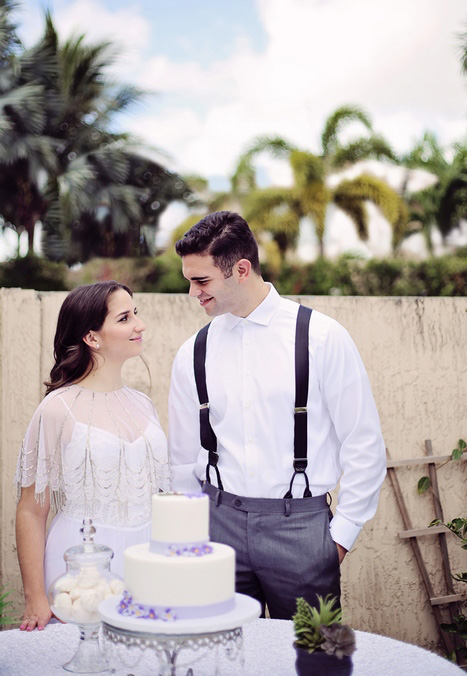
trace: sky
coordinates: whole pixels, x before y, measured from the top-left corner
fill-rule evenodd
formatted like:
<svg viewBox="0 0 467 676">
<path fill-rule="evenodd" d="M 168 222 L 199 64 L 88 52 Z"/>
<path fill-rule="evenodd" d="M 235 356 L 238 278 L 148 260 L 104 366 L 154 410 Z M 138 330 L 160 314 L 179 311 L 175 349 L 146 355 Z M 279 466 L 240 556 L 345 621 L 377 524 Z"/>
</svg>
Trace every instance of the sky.
<svg viewBox="0 0 467 676">
<path fill-rule="evenodd" d="M 177 171 L 205 176 L 213 189 L 226 189 L 238 158 L 257 135 L 280 135 L 303 149 L 318 153 L 324 121 L 338 107 L 349 104 L 362 108 L 372 119 L 374 130 L 386 137 L 396 150 L 404 153 L 427 129 L 435 132 L 443 145 L 466 138 L 467 78 L 461 75 L 458 34 L 467 28 L 467 6 L 464 0 L 255 0 L 141 0 L 130 3 L 123 0 L 50 0 L 47 4 L 33 0 L 21 0 L 20 5 L 20 35 L 27 47 L 40 37 L 45 6 L 49 7 L 61 38 L 84 32 L 89 40 L 111 39 L 118 44 L 118 58 L 111 71 L 118 77 L 152 92 L 141 106 L 134 108 L 119 120 L 122 127 L 153 147 L 162 149 L 170 157 L 169 166 Z M 260 174 L 263 184 L 291 181 L 286 164 L 261 159 Z"/>
</svg>

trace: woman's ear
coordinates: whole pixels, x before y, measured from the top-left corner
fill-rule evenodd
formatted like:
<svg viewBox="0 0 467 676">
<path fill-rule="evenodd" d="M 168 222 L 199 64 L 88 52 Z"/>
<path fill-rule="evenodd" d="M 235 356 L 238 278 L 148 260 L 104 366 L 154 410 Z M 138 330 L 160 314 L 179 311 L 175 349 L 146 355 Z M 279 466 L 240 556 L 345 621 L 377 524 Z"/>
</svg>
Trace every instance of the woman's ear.
<svg viewBox="0 0 467 676">
<path fill-rule="evenodd" d="M 94 332 L 91 331 L 83 337 L 83 342 L 91 348 L 91 349 L 98 350 L 100 347 L 98 339 Z"/>
</svg>

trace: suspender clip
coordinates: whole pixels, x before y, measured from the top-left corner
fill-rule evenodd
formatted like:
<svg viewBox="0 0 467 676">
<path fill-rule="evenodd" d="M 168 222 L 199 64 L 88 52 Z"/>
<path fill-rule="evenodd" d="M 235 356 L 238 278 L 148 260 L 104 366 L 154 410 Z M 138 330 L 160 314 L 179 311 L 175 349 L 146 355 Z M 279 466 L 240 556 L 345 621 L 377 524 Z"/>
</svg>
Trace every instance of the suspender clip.
<svg viewBox="0 0 467 676">
<path fill-rule="evenodd" d="M 307 457 L 295 457 L 293 463 L 294 471 L 297 473 L 305 473 L 307 466 Z"/>
<path fill-rule="evenodd" d="M 210 408 L 210 404 L 211 403 L 208 402 L 200 404 L 199 409 L 201 410 L 205 409 L 209 409 Z"/>
<path fill-rule="evenodd" d="M 302 413 L 307 413 L 307 407 L 296 407 L 294 408 L 294 412 L 295 414 Z"/>
</svg>

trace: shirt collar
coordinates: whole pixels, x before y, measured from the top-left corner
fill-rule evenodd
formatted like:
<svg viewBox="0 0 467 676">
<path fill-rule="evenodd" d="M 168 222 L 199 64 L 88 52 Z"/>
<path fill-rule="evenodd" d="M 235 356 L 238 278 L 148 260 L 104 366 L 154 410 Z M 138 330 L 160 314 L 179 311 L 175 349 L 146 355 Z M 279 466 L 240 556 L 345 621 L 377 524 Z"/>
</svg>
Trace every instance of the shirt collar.
<svg viewBox="0 0 467 676">
<path fill-rule="evenodd" d="M 268 294 L 266 297 L 248 316 L 244 318 L 228 313 L 223 316 L 228 330 L 232 330 L 236 326 L 242 321 L 250 321 L 261 325 L 268 326 L 280 303 L 280 296 L 272 284 L 268 282 L 265 282 L 269 288 Z"/>
</svg>

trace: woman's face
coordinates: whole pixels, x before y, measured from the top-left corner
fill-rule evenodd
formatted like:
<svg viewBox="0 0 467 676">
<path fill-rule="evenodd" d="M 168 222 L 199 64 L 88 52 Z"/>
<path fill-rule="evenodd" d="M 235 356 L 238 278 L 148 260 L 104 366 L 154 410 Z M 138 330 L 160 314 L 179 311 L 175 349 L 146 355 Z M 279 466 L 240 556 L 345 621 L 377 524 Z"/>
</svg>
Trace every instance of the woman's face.
<svg viewBox="0 0 467 676">
<path fill-rule="evenodd" d="M 137 314 L 137 309 L 134 304 L 133 299 L 124 289 L 117 289 L 108 298 L 107 305 L 108 311 L 101 329 L 93 332 L 99 345 L 98 353 L 113 361 L 124 361 L 129 358 L 140 355 L 143 348 L 143 333 L 146 327 Z"/>
</svg>

